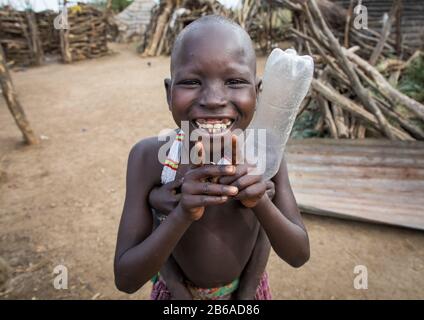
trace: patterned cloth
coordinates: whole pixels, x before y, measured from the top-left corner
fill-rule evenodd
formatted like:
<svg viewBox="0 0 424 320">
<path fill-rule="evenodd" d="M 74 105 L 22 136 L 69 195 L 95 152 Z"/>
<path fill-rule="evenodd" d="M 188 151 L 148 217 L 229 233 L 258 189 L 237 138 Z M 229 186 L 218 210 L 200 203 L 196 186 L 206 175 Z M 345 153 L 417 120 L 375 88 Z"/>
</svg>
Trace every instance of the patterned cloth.
<svg viewBox="0 0 424 320">
<path fill-rule="evenodd" d="M 189 289 L 195 299 L 209 300 L 227 300 L 231 299 L 231 293 L 229 295 L 224 289 L 220 292 L 225 294 L 220 296 L 216 294 L 219 289 L 227 287 L 225 286 L 220 288 L 208 289 L 189 287 Z M 151 300 L 171 300 L 171 294 L 167 287 L 165 282 L 163 278 L 159 276 L 160 277 L 155 278 L 152 288 L 151 295 Z M 264 272 L 257 288 L 254 300 L 271 300 L 272 298 L 268 280 L 268 274 Z M 231 287 L 236 282 L 232 282 L 232 283 L 226 286 L 230 286 L 229 291 L 233 292 L 238 288 Z M 208 293 L 213 295 L 208 297 Z"/>
</svg>

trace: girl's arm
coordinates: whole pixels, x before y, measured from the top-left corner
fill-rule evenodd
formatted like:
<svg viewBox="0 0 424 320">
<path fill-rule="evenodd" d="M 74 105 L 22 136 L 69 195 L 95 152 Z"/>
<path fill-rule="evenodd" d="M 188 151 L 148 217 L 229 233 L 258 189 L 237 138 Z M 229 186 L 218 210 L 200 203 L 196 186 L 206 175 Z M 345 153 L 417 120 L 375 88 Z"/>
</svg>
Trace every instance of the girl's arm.
<svg viewBox="0 0 424 320">
<path fill-rule="evenodd" d="M 118 289 L 132 294 L 148 281 L 151 277 L 157 273 L 168 258 L 176 245 L 193 221 L 200 219 L 203 214 L 205 206 L 225 203 L 230 195 L 234 195 L 234 188 L 217 184 L 209 184 L 206 188 L 203 179 L 235 174 L 234 166 L 204 166 L 191 169 L 185 174 L 180 203 L 158 227 L 152 232 L 153 224 L 148 202 L 149 191 L 154 184 L 154 172 L 160 172 L 160 165 L 156 157 L 157 151 L 153 144 L 158 142 L 151 139 L 139 143 L 131 150 L 128 162 L 126 198 L 119 228 L 114 266 L 115 276 L 115 283 Z M 154 170 L 154 166 L 159 166 L 159 169 Z M 204 194 L 205 189 L 208 193 Z"/>
<path fill-rule="evenodd" d="M 274 179 L 276 193 L 272 202 L 266 195 L 262 196 L 253 210 L 265 231 L 275 252 L 281 258 L 294 267 L 300 267 L 309 260 L 310 254 L 309 240 L 307 232 L 302 220 L 289 180 L 287 166 L 284 158 L 279 170 Z"/>
<path fill-rule="evenodd" d="M 182 300 L 191 300 L 192 298 L 190 291 L 187 288 L 184 282 L 184 276 L 182 271 L 171 254 L 160 270 L 160 275 L 164 280 L 168 289 L 171 294 L 171 299 Z M 174 181 L 155 188 L 150 191 L 149 198 L 149 206 L 154 209 L 154 215 L 158 211 L 167 216 L 177 205 L 179 201 L 179 194 L 176 194 L 175 189 L 181 187 L 181 181 Z M 155 219 L 155 229 L 160 224 L 158 219 Z"/>
<path fill-rule="evenodd" d="M 272 247 L 279 257 L 294 267 L 301 267 L 309 258 L 310 252 L 308 235 L 302 221 L 300 213 L 290 185 L 285 159 L 282 160 L 279 170 L 272 180 L 275 185 L 275 196 L 272 202 L 266 193 L 266 183 L 260 175 L 249 174 L 249 169 L 247 165 L 238 165 L 235 176 L 229 177 L 224 177 L 220 179 L 220 183 L 226 184 L 230 184 L 238 188 L 239 192 L 235 198 L 239 200 L 246 206 L 252 209 L 261 224 L 267 235 Z"/>
<path fill-rule="evenodd" d="M 148 176 L 152 172 L 156 172 L 151 168 L 155 165 L 159 166 L 156 171 L 160 171 L 160 164 L 156 164 L 157 159 L 151 160 L 151 153 L 157 149 L 153 146 L 157 141 L 143 140 L 132 148 L 128 161 L 126 193 L 125 202 L 118 233 L 114 265 L 115 283 L 119 290 L 129 293 L 135 292 L 154 275 L 158 272 L 170 254 L 175 245 L 192 222 L 187 219 L 178 210 L 174 210 L 162 224 L 152 233 L 153 223 L 147 199 L 151 186 L 147 181 L 154 181 L 153 177 Z"/>
</svg>

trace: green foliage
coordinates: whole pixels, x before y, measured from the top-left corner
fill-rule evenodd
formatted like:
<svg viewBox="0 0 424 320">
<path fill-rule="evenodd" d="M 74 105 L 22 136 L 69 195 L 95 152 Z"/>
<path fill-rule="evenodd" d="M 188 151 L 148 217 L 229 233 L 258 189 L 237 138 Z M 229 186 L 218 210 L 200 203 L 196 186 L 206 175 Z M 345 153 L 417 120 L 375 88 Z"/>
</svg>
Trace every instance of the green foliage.
<svg viewBox="0 0 424 320">
<path fill-rule="evenodd" d="M 112 0 L 112 10 L 115 12 L 120 12 L 122 11 L 129 5 L 134 1 L 132 0 Z M 107 0 L 92 0 L 91 3 L 92 4 L 100 8 L 105 8 L 107 3 Z"/>
<path fill-rule="evenodd" d="M 404 72 L 399 82 L 398 89 L 402 92 L 414 99 L 422 103 L 424 102 L 424 54 L 422 54 L 412 61 L 412 62 Z"/>
<path fill-rule="evenodd" d="M 291 138 L 295 139 L 299 139 L 315 137 L 319 137 L 319 132 L 314 129 L 315 126 L 320 116 L 320 112 L 312 103 L 299 117 L 295 122 L 291 134 Z"/>
<path fill-rule="evenodd" d="M 120 12 L 122 11 L 129 5 L 134 1 L 132 0 L 112 0 L 112 10 L 116 12 Z"/>
</svg>

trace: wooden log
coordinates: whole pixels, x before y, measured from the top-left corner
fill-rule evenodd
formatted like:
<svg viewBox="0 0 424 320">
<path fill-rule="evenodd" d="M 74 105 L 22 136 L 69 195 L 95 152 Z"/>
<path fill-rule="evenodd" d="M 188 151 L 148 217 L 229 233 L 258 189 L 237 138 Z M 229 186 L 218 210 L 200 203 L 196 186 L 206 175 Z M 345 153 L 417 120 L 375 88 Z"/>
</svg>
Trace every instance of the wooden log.
<svg viewBox="0 0 424 320">
<path fill-rule="evenodd" d="M 377 61 L 390 34 L 392 23 L 395 18 L 396 13 L 399 9 L 400 4 L 400 0 L 394 0 L 389 14 L 385 13 L 383 19 L 383 26 L 380 38 L 375 48 L 370 57 L 369 62 L 371 65 L 375 65 Z"/>
<path fill-rule="evenodd" d="M 424 121 L 424 105 L 407 96 L 391 86 L 389 82 L 372 66 L 366 61 L 354 53 L 343 50 L 348 58 L 360 67 L 369 75 L 373 78 L 378 89 L 384 94 L 391 99 L 391 102 L 395 104 L 400 104 L 404 106 Z"/>
<path fill-rule="evenodd" d="M 402 128 L 403 128 L 407 131 L 413 136 L 418 139 L 424 140 L 424 132 L 420 127 L 415 125 L 410 121 L 407 120 L 409 119 L 404 119 L 404 117 L 395 111 L 391 109 L 389 105 L 382 99 L 377 97 L 375 97 L 375 98 L 381 109 L 384 113 L 394 121 L 398 122 Z"/>
<path fill-rule="evenodd" d="M 389 124 L 379 108 L 377 107 L 375 103 L 370 97 L 370 93 L 362 85 L 351 63 L 347 58 L 343 51 L 338 41 L 333 34 L 324 20 L 315 0 L 310 0 L 310 10 L 316 15 L 324 33 L 331 45 L 330 49 L 337 58 L 341 67 L 352 82 L 352 87 L 363 105 L 374 114 L 377 119 L 381 129 L 389 139 L 394 140 L 395 138 Z"/>
<path fill-rule="evenodd" d="M 23 135 L 24 139 L 26 143 L 31 145 L 39 143 L 39 139 L 34 133 L 31 127 L 23 109 L 18 99 L 15 91 L 13 85 L 9 72 L 7 68 L 4 53 L 2 48 L 0 45 L 0 83 L 3 95 L 6 101 L 6 103 L 18 127 L 21 131 Z"/>
<path fill-rule="evenodd" d="M 376 46 L 373 51 L 369 60 L 370 65 L 375 65 L 383 49 L 384 44 L 386 41 L 390 33 L 392 21 L 391 18 L 386 12 L 383 17 L 383 26 L 381 36 Z"/>
<path fill-rule="evenodd" d="M 331 137 L 338 139 L 338 134 L 335 122 L 332 114 L 329 107 L 328 101 L 325 99 L 320 95 L 316 95 L 317 100 L 321 108 L 324 115 L 324 120 L 329 130 Z"/>
<path fill-rule="evenodd" d="M 343 110 L 338 104 L 333 103 L 331 107 L 334 117 L 335 127 L 336 125 L 338 136 L 341 138 L 348 138 L 349 136 L 349 131 L 347 126 L 346 125 Z"/>
<path fill-rule="evenodd" d="M 354 8 L 354 4 L 355 0 L 350 0 L 348 11 L 348 13 L 346 19 L 344 34 L 344 45 L 347 49 L 348 48 L 350 47 L 349 36 L 352 25 L 352 17 Z"/>
<path fill-rule="evenodd" d="M 32 12 L 26 12 L 26 16 L 30 35 L 28 36 L 30 37 L 32 52 L 33 50 L 34 61 L 36 65 L 40 65 L 43 63 L 44 57 L 44 56 L 39 33 L 35 18 L 34 12 L 30 11 Z"/>
<path fill-rule="evenodd" d="M 64 63 L 71 63 L 72 61 L 72 56 L 70 51 L 69 38 L 69 31 L 70 33 L 69 24 L 69 20 L 68 21 L 67 28 L 65 29 L 61 28 L 60 31 L 60 45 L 62 57 Z M 67 10 L 66 5 L 68 0 L 64 0 L 64 10 Z M 69 19 L 69 15 L 68 14 L 68 19 Z"/>
<path fill-rule="evenodd" d="M 367 128 L 365 126 L 360 123 L 359 124 L 357 128 L 356 137 L 356 138 L 360 139 L 364 139 L 366 136 L 366 132 Z"/>
<path fill-rule="evenodd" d="M 150 44 L 143 54 L 143 56 L 154 56 L 156 55 L 158 46 L 162 36 L 163 36 L 165 28 L 169 19 L 171 15 L 175 4 L 173 0 L 166 0 L 165 7 L 163 11 L 158 18 L 157 24 Z"/>
<path fill-rule="evenodd" d="M 333 88 L 329 84 L 325 84 L 321 81 L 313 78 L 312 83 L 312 88 L 327 99 L 333 103 L 338 105 L 347 111 L 353 114 L 367 123 L 378 129 L 380 129 L 378 121 L 374 115 L 363 108 L 359 105 L 353 101 L 345 97 L 339 93 Z M 397 139 L 402 140 L 416 140 L 407 133 L 400 129 L 388 124 L 389 129 Z"/>
</svg>

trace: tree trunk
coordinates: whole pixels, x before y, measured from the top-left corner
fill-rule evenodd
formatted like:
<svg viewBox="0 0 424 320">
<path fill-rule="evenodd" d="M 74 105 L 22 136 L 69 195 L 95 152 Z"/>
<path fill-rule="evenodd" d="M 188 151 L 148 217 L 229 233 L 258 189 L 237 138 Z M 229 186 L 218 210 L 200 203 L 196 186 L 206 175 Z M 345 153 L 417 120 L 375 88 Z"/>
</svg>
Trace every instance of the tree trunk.
<svg viewBox="0 0 424 320">
<path fill-rule="evenodd" d="M 39 143 L 38 137 L 34 133 L 27 119 L 23 109 L 19 101 L 18 100 L 17 95 L 13 87 L 13 84 L 8 70 L 6 64 L 5 56 L 2 48 L 0 45 L 0 83 L 4 98 L 9 109 L 17 125 L 21 131 L 23 135 L 25 142 L 30 145 Z"/>
</svg>

